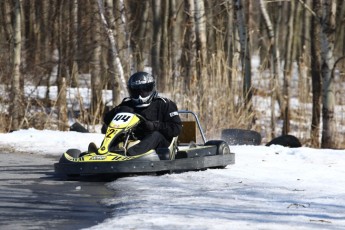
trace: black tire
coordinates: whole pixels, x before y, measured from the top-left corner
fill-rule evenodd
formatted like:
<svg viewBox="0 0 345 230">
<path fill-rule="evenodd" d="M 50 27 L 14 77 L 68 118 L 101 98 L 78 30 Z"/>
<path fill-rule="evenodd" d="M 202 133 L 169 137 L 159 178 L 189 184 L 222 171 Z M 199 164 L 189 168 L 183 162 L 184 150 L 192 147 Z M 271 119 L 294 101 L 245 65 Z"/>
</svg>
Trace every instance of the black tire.
<svg viewBox="0 0 345 230">
<path fill-rule="evenodd" d="M 69 149 L 65 152 L 68 154 L 72 157 L 74 158 L 78 158 L 80 156 L 81 152 L 79 149 Z M 66 176 L 72 178 L 78 177 L 81 175 L 77 174 L 66 174 Z M 63 155 L 60 160 L 60 163 L 63 163 L 68 162 L 64 157 Z"/>
<path fill-rule="evenodd" d="M 227 155 L 231 153 L 229 145 L 225 141 L 221 140 L 210 140 L 205 143 L 205 145 L 215 145 L 217 147 L 216 154 L 217 155 Z M 223 169 L 227 166 L 218 166 L 216 167 L 211 167 L 214 169 Z"/>
<path fill-rule="evenodd" d="M 79 149 L 69 149 L 65 152 L 68 153 L 71 157 L 75 158 L 78 158 L 81 152 Z"/>
<path fill-rule="evenodd" d="M 78 158 L 81 152 L 79 149 L 69 149 L 65 152 L 69 155 L 74 158 Z M 63 163 L 70 162 L 64 157 L 64 153 L 60 159 L 59 163 Z"/>
<path fill-rule="evenodd" d="M 205 145 L 215 145 L 217 148 L 217 153 L 215 154 L 220 155 L 225 155 L 230 154 L 230 148 L 229 146 L 225 141 L 221 140 L 210 140 L 205 143 Z"/>
<path fill-rule="evenodd" d="M 84 133 L 89 133 L 89 132 L 84 126 L 83 127 L 80 123 L 76 122 L 70 126 L 70 131 L 74 131 Z"/>
<path fill-rule="evenodd" d="M 226 141 L 229 145 L 260 145 L 262 139 L 260 133 L 257 132 L 252 130 L 238 129 L 224 129 L 221 134 L 221 138 Z"/>
<path fill-rule="evenodd" d="M 292 135 L 283 135 L 278 137 L 277 137 L 273 139 L 265 145 L 267 146 L 274 145 L 281 145 L 286 147 L 295 148 L 302 147 L 302 145 L 299 139 L 296 137 Z"/>
</svg>

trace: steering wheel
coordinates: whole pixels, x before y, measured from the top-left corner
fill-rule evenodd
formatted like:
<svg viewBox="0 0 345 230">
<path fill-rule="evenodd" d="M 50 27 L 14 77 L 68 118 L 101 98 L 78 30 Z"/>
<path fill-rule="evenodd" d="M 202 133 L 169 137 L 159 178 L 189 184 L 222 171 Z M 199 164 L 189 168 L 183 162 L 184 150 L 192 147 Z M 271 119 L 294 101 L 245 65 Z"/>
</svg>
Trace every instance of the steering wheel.
<svg viewBox="0 0 345 230">
<path fill-rule="evenodd" d="M 142 121 L 147 121 L 147 119 L 141 115 L 137 113 L 134 114 L 138 117 L 140 117 L 138 118 Z"/>
</svg>

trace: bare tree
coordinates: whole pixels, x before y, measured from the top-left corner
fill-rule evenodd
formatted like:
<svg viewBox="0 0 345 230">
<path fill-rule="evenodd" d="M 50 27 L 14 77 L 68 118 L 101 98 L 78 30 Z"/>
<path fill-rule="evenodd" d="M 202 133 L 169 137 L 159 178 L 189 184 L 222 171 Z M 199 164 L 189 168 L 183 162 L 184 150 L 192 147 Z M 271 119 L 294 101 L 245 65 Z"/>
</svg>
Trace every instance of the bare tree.
<svg viewBox="0 0 345 230">
<path fill-rule="evenodd" d="M 181 6 L 184 2 L 177 0 L 170 0 L 170 21 L 169 28 L 171 28 L 171 32 L 169 34 L 169 42 L 171 61 L 171 66 L 172 76 L 174 80 L 179 76 L 181 75 L 180 71 L 181 63 L 181 51 L 182 47 L 181 43 L 182 29 L 181 25 L 183 20 L 183 11 L 181 10 Z"/>
<path fill-rule="evenodd" d="M 147 47 L 151 47 L 151 35 L 148 28 L 150 24 L 148 23 L 150 14 L 149 0 L 141 0 L 139 1 L 133 2 L 130 8 L 132 13 L 130 21 L 136 23 L 129 23 L 131 26 L 131 40 L 134 56 L 135 54 L 134 63 L 134 67 L 135 65 L 134 71 L 143 69 L 145 65 L 145 58 L 144 51 Z"/>
<path fill-rule="evenodd" d="M 311 20 L 310 34 L 311 40 L 311 67 L 312 89 L 312 110 L 311 133 L 311 145 L 314 147 L 320 147 L 320 136 L 321 102 L 321 66 L 320 59 L 321 61 L 320 52 L 320 28 L 319 19 L 317 15 L 319 15 L 320 7 L 319 0 L 313 0 L 313 16 Z"/>
<path fill-rule="evenodd" d="M 58 32 L 57 40 L 58 56 L 58 64 L 57 81 L 58 91 L 57 106 L 59 122 L 59 130 L 67 130 L 69 126 L 68 127 L 67 106 L 67 84 L 66 82 L 68 77 L 66 59 L 67 61 L 67 52 L 65 28 L 65 14 L 61 13 L 65 10 L 65 1 L 59 1 L 56 6 L 58 10 L 58 20 L 57 24 Z"/>
<path fill-rule="evenodd" d="M 195 11 L 194 12 L 196 42 L 197 62 L 198 63 L 197 68 L 197 78 L 200 79 L 204 77 L 207 77 L 206 72 L 207 54 L 207 50 L 206 46 L 207 46 L 206 24 L 206 19 L 204 1 L 202 1 L 194 0 Z"/>
<path fill-rule="evenodd" d="M 56 19 L 58 16 L 58 7 L 55 7 L 55 4 L 51 5 L 46 1 L 41 1 L 43 13 L 42 16 L 42 22 L 40 30 L 43 34 L 41 46 L 40 59 L 40 66 L 43 67 L 42 76 L 42 83 L 45 83 L 46 87 L 45 102 L 46 107 L 51 107 L 51 101 L 49 97 L 50 93 L 50 88 L 51 84 L 50 79 L 52 75 L 53 70 L 56 65 L 55 55 L 54 55 L 56 47 L 56 38 L 55 34 L 57 34 L 55 29 Z"/>
<path fill-rule="evenodd" d="M 129 76 L 135 69 L 135 64 L 133 61 L 133 50 L 131 42 L 130 43 L 131 38 L 131 34 L 129 30 L 128 14 L 128 10 L 127 8 L 124 0 L 119 0 L 121 1 L 115 1 L 114 4 L 115 9 L 114 12 L 114 19 L 115 21 L 114 28 L 116 36 L 117 46 L 121 60 L 126 60 L 126 62 L 122 62 L 125 75 Z"/>
<path fill-rule="evenodd" d="M 163 27 L 162 20 L 163 16 L 162 9 L 162 5 L 163 5 L 161 0 L 152 0 L 153 22 L 153 38 L 151 50 L 151 55 L 152 73 L 159 78 L 157 78 L 158 85 L 159 85 L 161 89 L 163 86 L 160 81 L 162 69 L 161 68 L 161 60 L 160 62 L 161 55 L 160 57 L 162 46 L 162 33 Z"/>
<path fill-rule="evenodd" d="M 260 0 L 260 8 L 266 24 L 268 34 L 270 42 L 270 46 L 271 60 L 272 64 L 271 64 L 273 71 L 273 75 L 271 83 L 272 96 L 271 97 L 271 136 L 274 137 L 275 135 L 275 103 L 278 98 L 278 103 L 281 104 L 279 99 L 278 96 L 279 96 L 277 92 L 279 91 L 279 79 L 281 79 L 280 66 L 280 61 L 279 52 L 277 48 L 277 45 L 276 38 L 272 23 L 267 12 L 266 6 L 266 2 L 264 0 Z"/>
<path fill-rule="evenodd" d="M 109 8 L 108 13 L 109 19 L 111 23 L 109 24 L 106 19 L 104 13 L 103 3 L 102 0 L 98 0 L 98 5 L 101 21 L 108 37 L 111 49 L 111 58 L 110 62 L 111 62 L 110 66 L 111 66 L 110 74 L 112 79 L 113 85 L 115 85 L 114 82 L 118 79 L 115 79 L 115 73 L 118 73 L 119 78 L 120 88 L 125 89 L 126 89 L 126 81 L 124 75 L 123 67 L 120 58 L 118 50 L 116 46 L 116 42 L 114 32 L 111 26 L 109 25 L 114 25 L 114 21 L 115 21 L 113 13 L 112 14 L 113 9 L 113 5 L 111 1 L 107 1 Z M 120 102 L 119 97 L 119 93 L 117 92 L 120 92 L 119 87 L 113 87 L 113 100 L 114 104 L 118 104 Z"/>
<path fill-rule="evenodd" d="M 96 3 L 100 4 L 100 0 L 97 2 L 92 2 L 92 12 L 91 10 L 92 18 L 91 30 L 92 46 L 92 51 L 91 68 L 91 88 L 92 92 L 91 103 L 91 111 L 90 111 L 93 116 L 93 123 L 95 123 L 100 116 L 101 110 L 103 108 L 102 101 L 102 87 L 103 89 L 102 76 L 101 63 L 101 54 L 102 50 L 101 43 L 101 30 L 100 26 L 101 22 L 99 10 L 99 5 Z M 101 1 L 102 6 L 103 8 L 103 4 Z"/>
<path fill-rule="evenodd" d="M 342 52 L 342 56 L 345 56 L 345 39 L 341 39 L 345 37 L 345 23 L 337 23 L 336 28 L 336 37 L 339 39 L 336 39 L 335 44 L 335 50 L 338 50 Z M 336 21 L 339 22 L 344 22 L 345 14 L 345 1 L 338 1 L 339 7 L 337 11 L 337 17 Z"/>
<path fill-rule="evenodd" d="M 196 37 L 195 32 L 195 24 L 194 13 L 195 9 L 193 0 L 186 0 L 184 5 L 185 17 L 184 23 L 186 26 L 183 36 L 183 48 L 181 61 L 182 69 L 184 77 L 184 90 L 186 91 L 190 89 L 191 82 L 196 81 L 196 56 L 194 52 L 196 43 L 195 42 Z"/>
<path fill-rule="evenodd" d="M 21 86 L 21 75 L 20 71 L 21 57 L 21 41 L 22 43 L 21 34 L 21 4 L 22 4 L 21 0 L 16 0 L 14 10 L 13 33 L 13 46 L 12 73 L 11 96 L 10 113 L 12 117 L 12 125 L 11 129 L 16 130 L 20 128 L 22 120 L 24 116 L 23 96 L 23 92 Z"/>
<path fill-rule="evenodd" d="M 287 27 L 287 35 L 285 48 L 285 56 L 284 60 L 285 60 L 284 72 L 283 83 L 284 81 L 283 88 L 283 102 L 282 109 L 283 125 L 282 134 L 285 135 L 289 133 L 290 131 L 290 88 L 291 76 L 293 69 L 293 65 L 292 65 L 294 57 L 294 34 L 295 36 L 294 27 L 294 21 L 296 13 L 295 11 L 296 9 L 294 0 L 289 3 L 289 13 Z"/>
<path fill-rule="evenodd" d="M 4 31 L 3 38 L 7 41 L 9 41 L 13 33 L 13 30 L 11 18 L 12 4 L 8 1 L 2 1 L 0 2 L 1 16 L 1 20 L 3 21 L 2 26 L 3 24 L 3 33 Z"/>
<path fill-rule="evenodd" d="M 71 30 L 71 36 L 70 34 L 71 40 L 71 46 L 70 50 L 71 54 L 69 68 L 70 68 L 71 76 L 71 86 L 74 87 L 78 85 L 78 79 L 79 73 L 78 75 L 79 70 L 78 63 L 78 56 L 77 54 L 79 41 L 78 32 L 78 13 L 79 7 L 78 0 L 73 0 L 72 6 L 70 8 L 70 14 L 72 27 Z"/>
<path fill-rule="evenodd" d="M 171 74 L 170 74 L 169 51 L 169 27 L 168 29 L 170 16 L 169 13 L 169 1 L 163 1 L 162 9 L 163 13 L 162 22 L 162 33 L 161 44 L 160 61 L 161 71 L 160 76 L 158 76 L 160 80 L 160 86 L 161 84 L 160 91 L 164 91 L 171 86 L 167 84 L 170 78 Z"/>
<path fill-rule="evenodd" d="M 238 24 L 238 31 L 240 39 L 241 49 L 241 60 L 242 64 L 243 80 L 243 95 L 244 101 L 247 106 L 250 102 L 252 97 L 251 76 L 251 68 L 250 45 L 250 36 L 249 36 L 247 24 L 245 20 L 245 12 L 242 0 L 235 0 L 235 4 Z"/>
<path fill-rule="evenodd" d="M 323 124 L 322 135 L 321 148 L 335 148 L 335 137 L 334 133 L 335 129 L 335 119 L 334 115 L 335 103 L 334 84 L 334 80 L 331 73 L 334 66 L 334 54 L 335 32 L 335 22 L 336 10 L 337 6 L 336 1 L 322 1 L 322 9 L 321 32 L 321 60 L 322 86 L 322 118 Z"/>
<path fill-rule="evenodd" d="M 228 16 L 227 18 L 226 37 L 226 47 L 228 71 L 227 73 L 229 80 L 229 87 L 232 88 L 232 78 L 233 66 L 234 46 L 235 40 L 234 11 L 233 2 L 231 1 L 227 1 L 225 5 L 226 7 L 226 11 Z"/>
</svg>

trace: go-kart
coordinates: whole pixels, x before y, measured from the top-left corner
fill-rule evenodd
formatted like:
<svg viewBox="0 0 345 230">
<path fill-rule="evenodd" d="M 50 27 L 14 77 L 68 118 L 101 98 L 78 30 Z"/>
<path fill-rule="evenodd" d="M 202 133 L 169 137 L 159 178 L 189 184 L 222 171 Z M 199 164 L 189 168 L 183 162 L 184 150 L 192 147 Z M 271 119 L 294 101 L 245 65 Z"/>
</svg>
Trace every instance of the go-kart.
<svg viewBox="0 0 345 230">
<path fill-rule="evenodd" d="M 82 152 L 78 149 L 69 149 L 62 155 L 58 163 L 54 163 L 55 173 L 70 176 L 105 174 L 111 174 L 118 176 L 129 174 L 156 173 L 179 172 L 212 168 L 224 168 L 228 165 L 235 163 L 235 154 L 231 152 L 228 144 L 222 140 L 211 140 L 207 141 L 196 114 L 190 111 L 182 110 L 178 114 L 189 114 L 193 116 L 196 121 L 184 121 L 181 135 L 173 138 L 172 142 L 168 148 L 163 148 L 153 149 L 145 153 L 134 156 L 127 156 L 126 150 L 141 141 L 136 139 L 134 132 L 139 123 L 145 119 L 138 114 L 130 113 L 117 113 L 109 125 L 103 140 L 99 148 L 91 142 L 87 152 Z M 201 144 L 196 144 L 196 130 L 197 126 L 203 143 Z"/>
</svg>

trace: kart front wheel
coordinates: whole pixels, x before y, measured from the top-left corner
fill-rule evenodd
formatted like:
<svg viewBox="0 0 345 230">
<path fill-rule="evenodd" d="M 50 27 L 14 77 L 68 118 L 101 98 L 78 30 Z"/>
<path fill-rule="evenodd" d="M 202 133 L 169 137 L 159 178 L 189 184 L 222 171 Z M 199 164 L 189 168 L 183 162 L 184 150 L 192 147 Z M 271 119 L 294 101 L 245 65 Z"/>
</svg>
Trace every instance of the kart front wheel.
<svg viewBox="0 0 345 230">
<path fill-rule="evenodd" d="M 74 158 L 78 158 L 81 152 L 79 149 L 69 149 L 65 152 L 68 154 L 72 157 Z"/>
<path fill-rule="evenodd" d="M 79 149 L 69 149 L 65 152 L 69 155 L 74 158 L 78 158 L 80 156 L 81 152 Z M 69 162 L 66 158 L 65 160 L 64 154 L 60 159 L 59 163 L 67 163 Z M 66 176 L 72 178 L 80 176 L 79 174 L 66 174 Z"/>
</svg>

